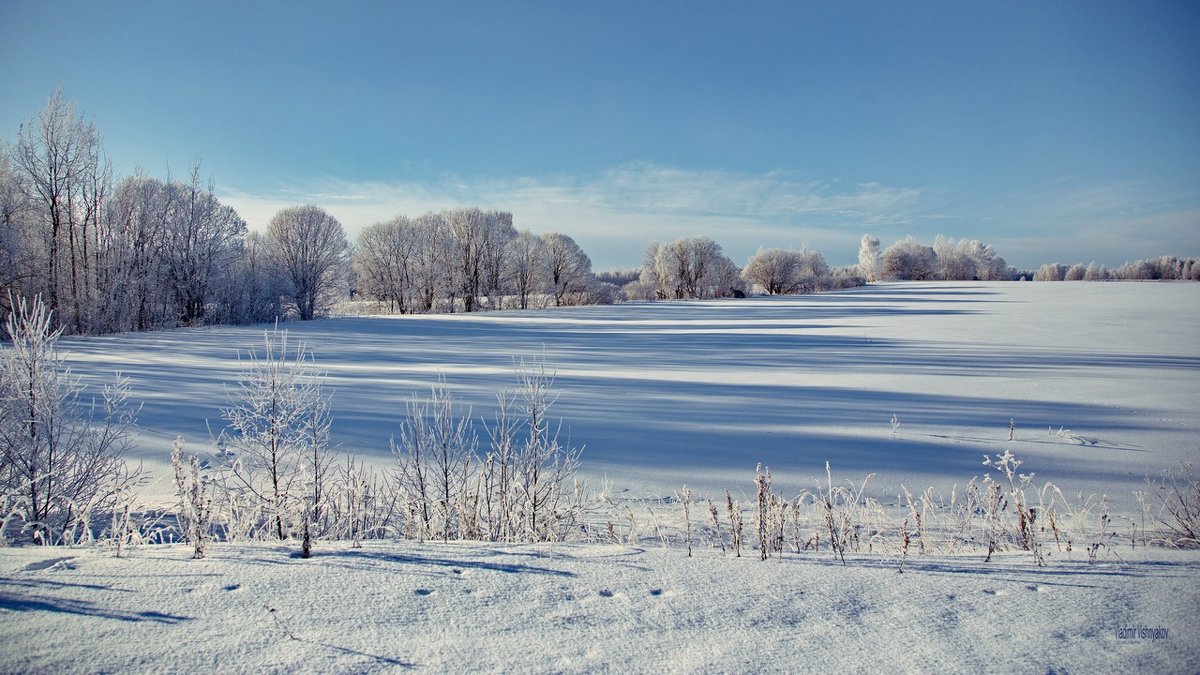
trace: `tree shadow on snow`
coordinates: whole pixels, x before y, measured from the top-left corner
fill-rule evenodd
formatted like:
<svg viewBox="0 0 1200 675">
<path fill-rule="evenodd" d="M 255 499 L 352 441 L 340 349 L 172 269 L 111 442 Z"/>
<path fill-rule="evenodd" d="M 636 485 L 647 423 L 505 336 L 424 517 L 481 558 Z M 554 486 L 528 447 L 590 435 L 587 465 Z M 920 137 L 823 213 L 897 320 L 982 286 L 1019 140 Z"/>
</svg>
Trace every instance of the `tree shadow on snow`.
<svg viewBox="0 0 1200 675">
<path fill-rule="evenodd" d="M 130 611 L 112 608 L 104 608 L 88 600 L 68 598 L 52 598 L 43 595 L 36 597 L 19 592 L 0 590 L 0 609 L 16 612 L 30 612 L 41 611 L 119 620 L 127 622 L 150 622 L 166 624 L 175 624 L 193 619 L 189 617 L 150 610 L 142 611 Z M 7 583 L 3 579 L 0 583 Z"/>
<path fill-rule="evenodd" d="M 475 569 L 515 574 L 538 574 L 562 577 L 575 577 L 574 573 L 568 571 L 515 563 L 504 563 L 467 559 L 444 559 L 410 554 L 374 551 L 363 549 L 353 549 L 349 550 L 321 551 L 314 552 L 313 558 L 338 558 L 352 560 L 370 560 L 388 563 L 411 565 L 421 565 L 447 567 L 459 569 Z"/>
</svg>

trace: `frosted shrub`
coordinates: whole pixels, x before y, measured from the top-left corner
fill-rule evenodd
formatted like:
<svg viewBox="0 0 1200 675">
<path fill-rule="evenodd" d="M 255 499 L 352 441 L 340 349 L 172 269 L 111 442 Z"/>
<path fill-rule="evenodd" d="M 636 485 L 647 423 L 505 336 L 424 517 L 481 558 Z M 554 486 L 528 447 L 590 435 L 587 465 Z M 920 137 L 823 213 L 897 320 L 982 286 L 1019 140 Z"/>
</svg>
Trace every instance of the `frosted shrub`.
<svg viewBox="0 0 1200 675">
<path fill-rule="evenodd" d="M 350 540 L 352 547 L 359 548 L 363 539 L 377 539 L 396 533 L 395 523 L 400 517 L 400 495 L 393 485 L 367 464 L 351 456 L 347 456 L 345 464 L 336 471 L 329 497 L 327 519 L 331 526 L 331 536 L 337 539 Z"/>
<path fill-rule="evenodd" d="M 276 328 L 265 332 L 262 353 L 251 350 L 244 362 L 244 370 L 237 388 L 230 395 L 230 405 L 221 412 L 227 422 L 230 441 L 236 457 L 222 483 L 232 506 L 239 506 L 237 496 L 253 502 L 270 522 L 260 524 L 269 528 L 277 539 L 287 539 L 292 526 L 307 517 L 303 512 L 322 504 L 322 478 L 327 466 L 329 415 L 328 401 L 323 390 L 324 376 L 316 370 L 310 353 L 302 342 L 289 349 L 287 331 Z"/>
<path fill-rule="evenodd" d="M 184 438 L 178 437 L 174 442 L 171 456 L 177 496 L 179 528 L 185 539 L 193 548 L 193 559 L 202 559 L 205 555 L 213 503 L 210 486 L 206 485 L 200 474 L 199 459 L 197 455 L 192 454 L 185 469 L 183 457 Z"/>
<path fill-rule="evenodd" d="M 118 496 L 138 479 L 138 472 L 127 471 L 123 458 L 130 446 L 138 408 L 130 400 L 130 381 L 117 373 L 112 384 L 105 386 L 100 399 L 85 400 L 79 379 L 73 376 L 57 350 L 61 330 L 53 330 L 51 315 L 39 297 L 30 303 L 18 297 L 5 325 L 11 343 L 0 351 L 0 494 L 5 495 L 5 525 L 20 522 L 20 535 L 41 544 L 74 543 L 91 539 L 90 523 L 94 514 L 109 513 L 118 508 Z"/>
<path fill-rule="evenodd" d="M 577 476 L 582 448 L 571 446 L 560 439 L 561 422 L 551 422 L 549 412 L 557 397 L 553 376 L 540 359 L 528 364 L 519 360 L 515 365 L 516 387 L 498 393 L 494 422 L 485 426 L 490 448 L 481 460 L 469 409 L 461 411 L 445 381 L 439 381 L 425 402 L 416 398 L 411 402 L 398 439 L 392 443 L 400 499 L 407 514 L 406 529 L 407 536 L 508 541 L 546 541 L 563 539 L 580 524 L 586 496 Z"/>
<path fill-rule="evenodd" d="M 458 506 L 467 498 L 466 492 L 477 463 L 477 439 L 471 427 L 469 410 L 462 415 L 451 391 L 442 378 L 432 387 L 430 397 L 425 402 L 416 397 L 409 402 L 398 443 L 393 439 L 392 451 L 396 460 L 398 484 L 417 521 L 411 524 L 418 538 L 437 537 L 446 540 L 470 536 L 463 528 L 462 512 Z"/>
<path fill-rule="evenodd" d="M 1153 491 L 1160 503 L 1156 518 L 1161 531 L 1162 540 L 1169 545 L 1184 548 L 1200 548 L 1200 479 L 1196 475 L 1190 463 L 1183 463 L 1176 472 L 1164 472 L 1160 482 L 1161 489 Z"/>
<path fill-rule="evenodd" d="M 1033 474 L 1020 474 L 1016 471 L 1023 462 L 1007 451 L 994 457 L 985 456 L 983 464 L 992 468 L 1002 476 L 1003 482 L 994 481 L 991 475 L 985 475 L 984 481 L 989 491 L 989 561 L 993 551 L 999 546 L 1001 537 L 1009 530 L 1001 520 L 1001 500 L 1011 508 L 1016 521 L 1011 528 L 1011 535 L 1022 549 L 1031 552 L 1038 565 L 1044 563 L 1036 525 L 1037 511 L 1029 502 L 1026 491 L 1031 486 Z"/>
<path fill-rule="evenodd" d="M 536 359 L 531 362 L 517 361 L 514 366 L 516 389 L 499 393 L 495 424 L 487 429 L 492 443 L 486 466 L 484 504 L 495 505 L 485 515 L 494 536 L 503 540 L 545 541 L 562 539 L 580 520 L 584 504 L 584 493 L 577 476 L 582 448 L 569 445 L 560 439 L 561 421 L 552 422 L 549 415 L 558 395 L 554 387 L 554 374 L 547 371 L 544 359 Z"/>
</svg>

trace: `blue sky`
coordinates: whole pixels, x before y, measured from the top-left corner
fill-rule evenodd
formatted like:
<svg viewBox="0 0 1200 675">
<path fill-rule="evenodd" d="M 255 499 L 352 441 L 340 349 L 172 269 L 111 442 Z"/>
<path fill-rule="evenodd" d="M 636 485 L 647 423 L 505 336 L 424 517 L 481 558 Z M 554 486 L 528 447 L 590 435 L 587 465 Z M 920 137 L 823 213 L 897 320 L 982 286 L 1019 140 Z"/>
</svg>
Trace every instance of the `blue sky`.
<svg viewBox="0 0 1200 675">
<path fill-rule="evenodd" d="M 281 206 L 317 202 L 339 217 L 349 233 L 393 215 L 468 204 L 513 211 L 517 227 L 568 233 L 590 253 L 598 269 L 637 265 L 647 241 L 707 233 L 739 264 L 761 246 L 812 246 L 836 264 L 854 261 L 859 235 L 869 231 L 888 243 L 909 234 L 931 241 L 935 234 L 982 239 L 1019 267 L 1057 260 L 1115 264 L 1134 257 L 1200 252 L 1200 2 L 792 2 L 770 3 L 638 2 L 323 3 L 27 2 L 0 0 L 0 137 L 10 141 L 58 85 L 97 124 L 117 173 L 183 174 L 197 157 L 222 197 L 258 228 Z"/>
</svg>

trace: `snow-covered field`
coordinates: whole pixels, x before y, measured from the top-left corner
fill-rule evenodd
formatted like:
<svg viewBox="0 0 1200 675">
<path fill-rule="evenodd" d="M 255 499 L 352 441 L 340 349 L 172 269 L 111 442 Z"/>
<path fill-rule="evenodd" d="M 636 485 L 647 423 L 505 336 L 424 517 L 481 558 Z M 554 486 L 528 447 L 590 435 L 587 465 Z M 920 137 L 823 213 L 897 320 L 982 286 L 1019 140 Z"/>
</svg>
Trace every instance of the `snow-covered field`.
<svg viewBox="0 0 1200 675">
<path fill-rule="evenodd" d="M 752 490 L 754 466 L 760 462 L 772 468 L 777 488 L 801 489 L 824 479 L 824 463 L 830 460 L 836 478 L 859 480 L 874 472 L 873 494 L 894 497 L 900 485 L 946 491 L 982 473 L 981 457 L 1010 448 L 1040 480 L 1053 480 L 1066 494 L 1104 494 L 1127 507 L 1146 476 L 1200 455 L 1200 285 L 1181 283 L 910 283 L 878 285 L 825 295 L 459 315 L 347 318 L 285 325 L 293 338 L 306 341 L 333 387 L 333 441 L 346 451 L 389 462 L 389 442 L 413 393 L 426 394 L 440 372 L 479 417 L 491 419 L 495 391 L 513 384 L 512 359 L 540 356 L 558 372 L 558 413 L 573 444 L 584 445 L 583 470 L 596 486 L 607 475 L 616 491 L 667 497 L 686 483 L 696 492 Z M 76 372 L 99 384 L 118 368 L 133 379 L 133 396 L 146 402 L 139 419 L 148 432 L 136 457 L 163 478 L 158 487 L 166 493 L 170 442 L 179 434 L 197 451 L 223 426 L 219 412 L 239 374 L 238 352 L 261 344 L 263 326 L 172 331 L 63 341 Z M 901 424 L 894 436 L 889 420 L 895 415 Z M 1011 419 L 1016 425 L 1013 443 L 1007 441 Z"/>
<path fill-rule="evenodd" d="M 295 546 L 217 543 L 200 562 L 179 546 L 142 546 L 120 560 L 104 549 L 0 549 L 0 671 L 363 671 L 414 668 L 431 671 L 800 671 L 844 666 L 855 670 L 1032 672 L 1097 671 L 1196 672 L 1200 667 L 1200 555 L 1111 542 L 1092 565 L 1079 544 L 1037 568 L 1028 553 L 1006 553 L 985 564 L 979 552 L 910 556 L 901 575 L 897 550 L 850 557 L 845 567 L 823 549 L 760 562 L 755 551 L 740 559 L 698 540 L 695 558 L 646 532 L 640 544 L 581 543 L 498 546 L 474 543 L 367 542 L 363 549 L 322 541 L 309 561 L 293 557 Z M 406 401 L 443 375 L 480 417 L 490 417 L 493 393 L 512 382 L 511 359 L 541 355 L 558 371 L 558 413 L 573 443 L 586 445 L 582 468 L 595 487 L 607 476 L 615 494 L 655 505 L 687 483 L 700 498 L 727 488 L 752 495 L 755 463 L 770 465 L 776 490 L 788 494 L 819 484 L 830 461 L 836 481 L 878 474 L 867 492 L 892 505 L 901 486 L 945 492 L 984 472 L 983 455 L 1012 450 L 1041 481 L 1052 480 L 1067 494 L 1109 495 L 1114 513 L 1130 515 L 1145 477 L 1200 456 L 1200 283 L 883 284 L 828 295 L 446 316 L 345 318 L 285 326 L 309 345 L 333 385 L 334 442 L 384 465 Z M 239 371 L 236 352 L 261 342 L 262 325 L 64 340 L 75 371 L 99 383 L 117 368 L 133 378 L 134 396 L 144 399 L 140 457 L 160 480 L 150 489 L 165 494 L 170 439 L 181 433 L 196 451 L 221 427 L 219 410 Z"/>
</svg>

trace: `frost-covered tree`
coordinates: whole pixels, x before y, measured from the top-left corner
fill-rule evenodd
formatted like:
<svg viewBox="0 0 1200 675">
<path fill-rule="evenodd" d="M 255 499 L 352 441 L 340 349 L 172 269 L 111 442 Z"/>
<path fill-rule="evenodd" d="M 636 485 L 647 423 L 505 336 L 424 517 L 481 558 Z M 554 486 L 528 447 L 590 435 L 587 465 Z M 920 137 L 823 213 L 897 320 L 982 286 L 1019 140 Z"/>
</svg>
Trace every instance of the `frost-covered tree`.
<svg viewBox="0 0 1200 675">
<path fill-rule="evenodd" d="M 219 321 L 238 324 L 266 322 L 276 320 L 285 315 L 284 298 L 288 291 L 286 280 L 281 277 L 271 256 L 266 238 L 260 232 L 249 232 L 219 287 L 219 307 L 225 314 Z"/>
<path fill-rule="evenodd" d="M 949 238 L 939 234 L 935 239 L 933 249 L 937 257 L 938 276 L 944 280 L 972 280 L 976 278 L 976 266 L 974 260 L 968 251 L 968 242 Z"/>
<path fill-rule="evenodd" d="M 477 208 L 459 208 L 446 211 L 443 215 L 453 244 L 452 248 L 453 256 L 446 271 L 448 279 L 457 295 L 462 298 L 464 311 L 473 312 L 477 307 L 484 274 L 484 251 L 488 225 L 485 212 Z"/>
<path fill-rule="evenodd" d="M 508 292 L 510 283 L 510 260 L 518 233 L 513 224 L 512 213 L 490 210 L 485 212 L 485 226 L 482 239 L 480 260 L 481 268 L 480 295 L 487 299 L 488 307 L 492 309 L 502 309 L 502 297 Z"/>
<path fill-rule="evenodd" d="M 165 282 L 173 298 L 178 321 L 185 326 L 204 322 L 208 305 L 213 301 L 222 272 L 233 263 L 247 230 L 246 224 L 232 207 L 221 204 L 212 191 L 211 185 L 204 187 L 200 175 L 199 163 L 192 167 L 189 183 L 171 183 L 165 187 L 175 204 L 170 217 L 163 224 L 161 247 L 162 267 Z"/>
<path fill-rule="evenodd" d="M 720 245 L 706 236 L 681 238 L 666 244 L 652 243 L 648 246 L 644 258 L 641 283 L 654 288 L 656 297 L 660 299 L 677 299 L 726 297 L 744 292 L 744 286 L 736 267 L 724 254 Z"/>
<path fill-rule="evenodd" d="M 488 512 L 494 538 L 505 540 L 545 541 L 561 538 L 578 516 L 580 491 L 576 477 L 583 448 L 572 446 L 560 440 L 560 424 L 550 419 L 550 411 L 559 396 L 554 386 L 555 375 L 541 358 L 530 362 L 518 361 L 515 368 L 517 381 L 516 389 L 501 392 L 494 425 L 489 428 L 492 449 L 485 467 L 492 475 L 485 474 L 483 482 L 489 505 L 493 499 L 497 509 Z"/>
<path fill-rule="evenodd" d="M 818 252 L 806 248 L 797 254 L 797 293 L 813 293 L 831 288 L 831 271 L 823 256 Z"/>
<path fill-rule="evenodd" d="M 29 294 L 31 281 L 36 278 L 35 265 L 31 259 L 32 251 L 20 212 L 23 206 L 21 194 L 17 184 L 17 177 L 11 167 L 9 147 L 0 139 L 0 328 L 12 309 L 9 303 L 9 297 L 22 297 Z"/>
<path fill-rule="evenodd" d="M 556 306 L 579 304 L 582 296 L 594 282 L 590 259 L 572 238 L 563 233 L 545 233 L 541 237 L 545 246 L 545 279 Z"/>
<path fill-rule="evenodd" d="M 742 275 L 746 280 L 756 284 L 770 294 L 810 293 L 830 288 L 832 284 L 830 269 L 821 254 L 807 249 L 800 251 L 791 251 L 779 249 L 760 249 L 758 253 L 748 261 Z"/>
<path fill-rule="evenodd" d="M 509 261 L 509 274 L 512 285 L 512 290 L 516 294 L 519 308 L 528 309 L 531 297 L 544 292 L 548 287 L 548 276 L 549 266 L 547 260 L 548 250 L 544 240 L 528 230 L 522 230 L 511 243 Z"/>
<path fill-rule="evenodd" d="M 117 495 L 133 482 L 123 459 L 130 446 L 137 409 L 129 400 L 129 380 L 117 374 L 113 384 L 105 387 L 101 399 L 84 400 L 82 385 L 65 364 L 57 349 L 61 329 L 52 328 L 52 316 L 39 297 L 29 303 L 17 298 L 6 325 L 11 344 L 0 352 L 0 493 L 17 496 L 17 510 L 26 532 L 39 543 L 74 543 L 87 535 L 91 515 L 113 509 Z"/>
<path fill-rule="evenodd" d="M 110 189 L 110 172 L 102 157 L 101 140 L 97 129 L 56 89 L 39 115 L 23 124 L 13 154 L 13 169 L 21 177 L 18 181 L 35 236 L 38 271 L 42 276 L 36 285 L 45 292 L 49 310 L 62 325 L 77 333 L 91 329 L 88 313 L 93 306 L 95 258 L 102 253 L 100 233 L 104 205 Z"/>
<path fill-rule="evenodd" d="M 1014 272 L 1003 258 L 998 255 L 992 247 L 977 240 L 971 240 L 962 245 L 966 256 L 971 262 L 974 269 L 974 278 L 981 281 L 1011 280 Z"/>
<path fill-rule="evenodd" d="M 388 302 L 392 310 L 404 313 L 414 311 L 416 303 L 418 257 L 424 243 L 422 230 L 406 216 L 400 215 L 387 222 L 375 224 L 364 229 L 360 235 L 355 249 L 353 262 L 358 281 L 356 288 L 359 293 L 368 297 Z"/>
<path fill-rule="evenodd" d="M 274 216 L 267 229 L 266 238 L 270 257 L 288 284 L 288 294 L 300 320 L 309 320 L 327 311 L 340 293 L 349 249 L 341 224 L 317 205 L 307 205 L 283 209 Z"/>
<path fill-rule="evenodd" d="M 1063 281 L 1068 270 L 1068 266 L 1061 263 L 1050 263 L 1041 265 L 1034 275 L 1034 281 Z"/>
<path fill-rule="evenodd" d="M 798 287 L 798 256 L 796 252 L 777 248 L 761 249 L 748 260 L 743 272 L 743 277 L 748 281 L 755 284 L 768 294 L 773 295 L 795 293 Z"/>
<path fill-rule="evenodd" d="M 172 217 L 173 201 L 161 181 L 138 174 L 120 181 L 108 209 L 113 245 L 121 251 L 108 275 L 108 282 L 101 308 L 105 315 L 102 322 L 107 330 L 147 330 L 173 325 L 170 308 L 172 303 L 163 280 L 165 275 L 161 253 L 165 224 Z"/>
<path fill-rule="evenodd" d="M 874 282 L 879 280 L 880 239 L 865 233 L 861 239 L 858 260 L 858 274 L 868 282 Z"/>
<path fill-rule="evenodd" d="M 893 280 L 932 280 L 937 278 L 937 257 L 933 248 L 920 244 L 914 237 L 908 237 L 895 243 L 883 252 L 880 261 L 880 270 L 881 278 Z"/>
</svg>

